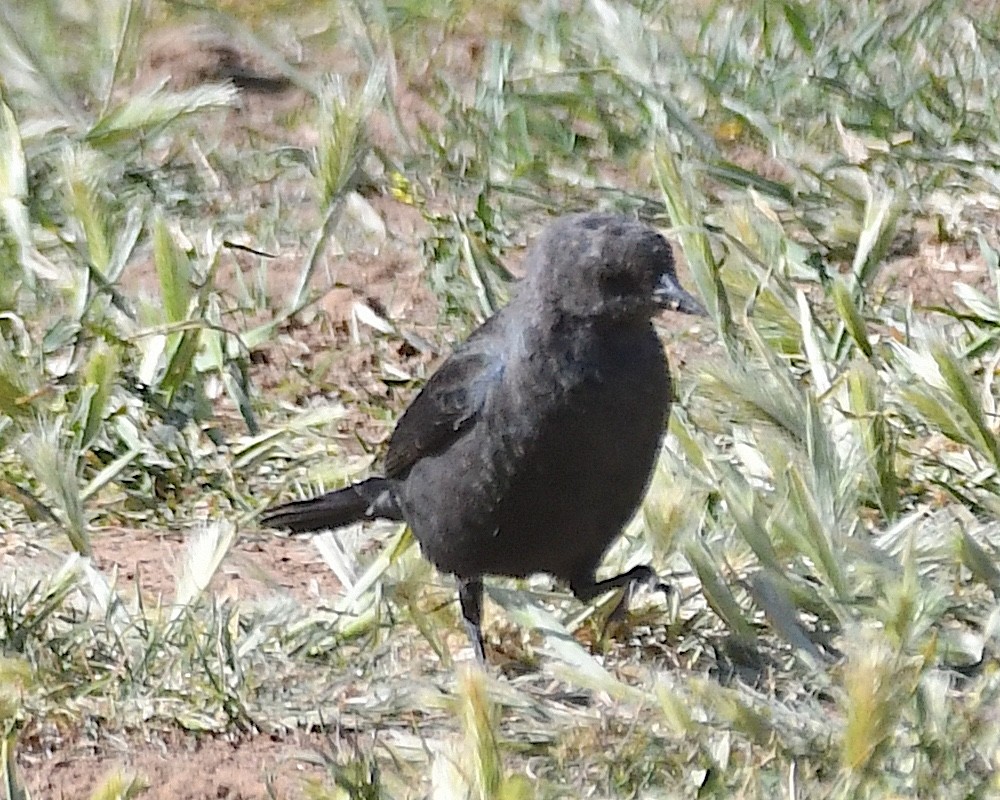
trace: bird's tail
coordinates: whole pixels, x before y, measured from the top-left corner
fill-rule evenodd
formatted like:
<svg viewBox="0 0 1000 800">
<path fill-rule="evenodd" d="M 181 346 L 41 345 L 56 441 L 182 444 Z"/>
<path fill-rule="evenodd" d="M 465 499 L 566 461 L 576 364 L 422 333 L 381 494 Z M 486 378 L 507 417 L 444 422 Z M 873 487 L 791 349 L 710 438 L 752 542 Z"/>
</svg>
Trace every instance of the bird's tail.
<svg viewBox="0 0 1000 800">
<path fill-rule="evenodd" d="M 393 489 L 393 482 L 383 477 L 374 477 L 357 484 L 310 499 L 283 504 L 265 512 L 260 522 L 268 527 L 285 528 L 298 532 L 337 528 L 357 521 L 378 518 L 402 521 L 403 516 Z"/>
</svg>

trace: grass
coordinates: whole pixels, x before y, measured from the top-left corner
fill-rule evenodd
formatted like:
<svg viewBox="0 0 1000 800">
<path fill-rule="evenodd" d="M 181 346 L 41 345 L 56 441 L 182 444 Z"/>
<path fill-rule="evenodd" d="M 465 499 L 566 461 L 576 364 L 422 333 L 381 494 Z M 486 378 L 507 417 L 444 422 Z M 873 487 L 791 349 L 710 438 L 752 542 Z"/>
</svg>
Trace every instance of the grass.
<svg viewBox="0 0 1000 800">
<path fill-rule="evenodd" d="M 327 777 L 308 790 L 314 797 L 988 797 L 996 793 L 996 650 L 1000 484 L 995 389 L 1000 292 L 995 196 L 1000 174 L 998 23 L 971 2 L 608 4 L 415 2 L 307 5 L 294 29 L 279 12 L 127 2 L 40 2 L 0 11 L 0 519 L 36 556 L 5 569 L 0 591 L 0 699 L 6 796 L 25 796 L 16 754 L 116 731 L 254 735 L 328 725 L 360 734 L 318 755 Z M 712 323 L 663 335 L 683 359 L 667 445 L 642 512 L 607 559 L 618 566 L 649 557 L 674 578 L 676 607 L 641 603 L 617 642 L 604 636 L 603 617 L 616 598 L 584 609 L 542 580 L 492 585 L 487 636 L 500 664 L 487 676 L 454 669 L 450 655 L 464 649 L 451 586 L 422 563 L 407 534 L 389 526 L 317 540 L 344 593 L 312 608 L 285 598 L 223 600 L 210 584 L 241 530 L 253 531 L 255 512 L 292 484 L 340 484 L 368 467 L 373 436 L 343 437 L 344 421 L 369 416 L 383 434 L 438 352 L 505 300 L 510 276 L 503 264 L 556 212 L 595 207 L 632 212 L 669 229 Z M 300 91 L 301 103 L 266 115 L 225 82 L 182 86 L 133 83 L 149 31 L 209 21 Z M 367 298 L 355 303 L 348 334 L 325 328 L 316 290 L 360 258 L 395 250 L 420 267 L 436 309 L 430 321 L 402 318 Z M 88 559 L 111 525 L 190 531 L 174 594 L 157 599 L 125 589 Z M 336 345 L 321 364 L 364 353 L 365 374 L 297 368 L 268 385 L 260 363 L 290 351 L 298 334 Z M 393 203 L 421 220 L 416 234 L 397 233 L 386 220 Z M 120 774 L 93 796 L 134 796 L 142 785 Z M 268 282 L 278 253 L 287 272 L 281 293 Z M 944 272 L 949 262 L 981 264 L 982 273 Z"/>
</svg>

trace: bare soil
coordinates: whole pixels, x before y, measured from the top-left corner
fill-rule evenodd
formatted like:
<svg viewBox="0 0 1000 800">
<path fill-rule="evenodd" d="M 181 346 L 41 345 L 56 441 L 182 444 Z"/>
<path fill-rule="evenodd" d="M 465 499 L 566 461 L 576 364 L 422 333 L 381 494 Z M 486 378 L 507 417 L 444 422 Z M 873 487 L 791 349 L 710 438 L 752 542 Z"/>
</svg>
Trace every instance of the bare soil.
<svg viewBox="0 0 1000 800">
<path fill-rule="evenodd" d="M 287 594 L 302 602 L 313 603 L 320 597 L 329 597 L 339 592 L 341 587 L 308 538 L 285 538 L 277 534 L 242 534 L 230 551 L 226 560 L 210 587 L 218 596 L 235 600 Z M 146 529 L 116 528 L 96 533 L 93 538 L 94 554 L 92 564 L 106 575 L 116 574 L 118 589 L 126 594 L 138 582 L 145 597 L 171 599 L 175 592 L 175 581 L 183 557 L 184 539 L 180 533 L 155 534 Z"/>
<path fill-rule="evenodd" d="M 49 754 L 21 754 L 20 768 L 23 780 L 32 798 L 75 800 L 84 797 L 118 772 L 128 781 L 136 778 L 149 787 L 142 796 L 151 800 L 205 800 L 220 798 L 227 800 L 264 800 L 268 798 L 303 798 L 310 785 L 320 784 L 324 774 L 319 755 L 325 748 L 325 736 L 292 731 L 282 739 L 260 736 L 232 739 L 175 735 L 155 741 L 137 735 L 105 740 L 96 744 L 71 746 Z"/>
</svg>

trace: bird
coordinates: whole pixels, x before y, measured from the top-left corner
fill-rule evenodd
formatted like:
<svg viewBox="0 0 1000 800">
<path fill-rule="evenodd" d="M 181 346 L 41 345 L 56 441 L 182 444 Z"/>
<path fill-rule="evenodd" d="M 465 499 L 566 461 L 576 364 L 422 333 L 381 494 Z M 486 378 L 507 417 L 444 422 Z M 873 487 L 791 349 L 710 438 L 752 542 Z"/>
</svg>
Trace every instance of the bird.
<svg viewBox="0 0 1000 800">
<path fill-rule="evenodd" d="M 487 319 L 439 366 L 402 414 L 389 440 L 382 474 L 316 497 L 275 506 L 261 516 L 264 525 L 299 532 L 338 528 L 361 520 L 384 519 L 407 523 L 424 554 L 440 571 L 456 576 L 462 617 L 478 663 L 486 663 L 481 627 L 484 576 L 524 577 L 545 572 L 566 585 L 577 598 L 585 602 L 611 589 L 643 584 L 669 591 L 649 564 L 600 581 L 595 576 L 601 561 L 635 512 L 647 489 L 671 408 L 672 388 L 668 362 L 651 320 L 662 307 L 704 317 L 705 309 L 678 281 L 671 246 L 653 226 L 619 213 L 586 212 L 559 216 L 542 231 L 525 255 L 525 277 L 515 286 L 510 302 Z"/>
</svg>

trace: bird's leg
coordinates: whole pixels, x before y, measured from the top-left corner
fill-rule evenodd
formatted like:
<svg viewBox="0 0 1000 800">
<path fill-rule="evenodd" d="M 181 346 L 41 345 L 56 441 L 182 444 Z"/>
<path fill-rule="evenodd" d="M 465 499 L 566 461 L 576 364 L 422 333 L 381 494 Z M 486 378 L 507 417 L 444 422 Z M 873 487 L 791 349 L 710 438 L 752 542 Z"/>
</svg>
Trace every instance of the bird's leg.
<svg viewBox="0 0 1000 800">
<path fill-rule="evenodd" d="M 485 653 L 481 630 L 481 623 L 483 592 L 483 584 L 481 578 L 458 578 L 460 607 L 465 627 L 472 644 L 477 661 L 482 666 L 486 665 Z"/>
<path fill-rule="evenodd" d="M 608 619 L 616 619 L 625 612 L 634 587 L 643 584 L 656 591 L 662 591 L 668 600 L 672 591 L 671 587 L 660 579 L 656 572 L 649 565 L 639 565 L 626 572 L 601 581 L 595 581 L 592 575 L 588 575 L 570 582 L 570 589 L 579 600 L 586 602 L 608 590 L 615 588 L 626 587 L 621 599 L 612 612 Z"/>
</svg>

